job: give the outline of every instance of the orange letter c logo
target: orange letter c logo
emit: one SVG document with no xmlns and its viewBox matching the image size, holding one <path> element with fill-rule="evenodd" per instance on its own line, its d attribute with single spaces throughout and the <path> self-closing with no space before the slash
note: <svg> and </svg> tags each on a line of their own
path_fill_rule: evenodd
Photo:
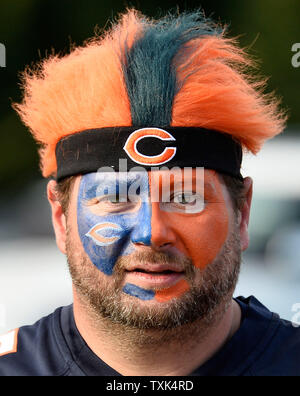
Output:
<svg viewBox="0 0 300 396">
<path fill-rule="evenodd" d="M 142 165 L 160 165 L 170 161 L 174 157 L 176 153 L 176 147 L 171 147 L 165 148 L 161 154 L 153 156 L 149 156 L 141 154 L 137 149 L 137 143 L 141 140 L 147 137 L 152 137 L 157 138 L 164 141 L 175 141 L 176 139 L 168 132 L 162 129 L 156 128 L 143 128 L 137 130 L 130 135 L 127 140 L 123 148 L 129 157 L 135 162 Z"/>
</svg>

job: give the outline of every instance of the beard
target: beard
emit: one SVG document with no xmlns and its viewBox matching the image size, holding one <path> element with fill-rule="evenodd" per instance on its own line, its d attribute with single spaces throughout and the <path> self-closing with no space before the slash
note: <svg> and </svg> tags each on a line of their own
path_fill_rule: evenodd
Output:
<svg viewBox="0 0 300 396">
<path fill-rule="evenodd" d="M 114 267 L 113 273 L 110 277 L 104 274 L 94 266 L 87 255 L 82 249 L 75 246 L 70 230 L 68 230 L 66 246 L 68 263 L 73 284 L 79 296 L 94 318 L 100 321 L 104 320 L 111 325 L 116 325 L 124 330 L 155 330 L 166 331 L 201 320 L 204 327 L 209 327 L 216 320 L 220 307 L 223 315 L 231 301 L 238 279 L 241 261 L 241 252 L 239 234 L 235 228 L 229 236 L 217 258 L 203 269 L 196 268 L 189 258 L 168 253 L 151 250 L 134 253 L 129 256 L 119 257 Z M 148 301 L 143 301 L 135 297 L 127 295 L 122 291 L 126 272 L 125 267 L 129 263 L 179 263 L 185 270 L 185 278 L 191 288 L 180 296 L 166 302 Z"/>
</svg>

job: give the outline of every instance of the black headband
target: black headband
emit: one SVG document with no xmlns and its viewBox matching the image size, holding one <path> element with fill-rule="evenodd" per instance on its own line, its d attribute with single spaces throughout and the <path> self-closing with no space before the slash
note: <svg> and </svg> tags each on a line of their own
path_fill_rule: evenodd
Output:
<svg viewBox="0 0 300 396">
<path fill-rule="evenodd" d="M 78 174 L 84 174 L 97 171 L 103 167 L 110 167 L 119 172 L 119 159 L 127 159 L 128 171 L 134 167 L 142 167 L 149 171 L 154 167 L 166 167 L 170 169 L 174 167 L 203 167 L 231 175 L 238 178 L 242 178 L 240 171 L 242 156 L 242 146 L 228 134 L 206 129 L 194 127 L 167 127 L 163 128 L 151 127 L 144 128 L 134 127 L 111 127 L 86 130 L 72 134 L 60 140 L 56 147 L 57 171 L 57 181 L 61 180 L 66 177 Z"/>
</svg>

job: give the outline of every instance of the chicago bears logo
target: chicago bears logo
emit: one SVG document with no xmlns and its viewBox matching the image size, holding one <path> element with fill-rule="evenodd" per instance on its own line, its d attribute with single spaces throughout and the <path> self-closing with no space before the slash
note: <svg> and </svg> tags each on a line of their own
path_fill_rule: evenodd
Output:
<svg viewBox="0 0 300 396">
<path fill-rule="evenodd" d="M 143 128 L 135 131 L 129 136 L 123 148 L 129 157 L 135 162 L 141 165 L 148 165 L 154 166 L 161 165 L 168 162 L 175 156 L 176 152 L 176 147 L 171 147 L 165 148 L 161 154 L 152 156 L 148 156 L 141 153 L 137 150 L 137 143 L 144 138 L 151 137 L 159 139 L 163 141 L 176 141 L 176 139 L 168 132 L 162 129 L 156 128 Z"/>
<path fill-rule="evenodd" d="M 87 236 L 91 238 L 97 245 L 102 246 L 106 246 L 112 244 L 117 241 L 121 237 L 119 236 L 115 236 L 105 237 L 99 234 L 99 231 L 110 230 L 122 231 L 122 228 L 118 225 L 114 223 L 99 223 L 90 230 L 86 235 Z"/>
</svg>

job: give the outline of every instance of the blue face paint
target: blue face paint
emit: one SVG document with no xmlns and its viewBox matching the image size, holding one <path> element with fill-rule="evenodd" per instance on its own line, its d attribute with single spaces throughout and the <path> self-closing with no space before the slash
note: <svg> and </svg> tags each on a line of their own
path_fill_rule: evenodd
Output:
<svg viewBox="0 0 300 396">
<path fill-rule="evenodd" d="M 79 188 L 77 208 L 77 212 L 78 232 L 83 246 L 93 264 L 106 275 L 111 275 L 117 259 L 122 256 L 131 254 L 134 250 L 134 243 L 141 243 L 145 245 L 150 245 L 151 241 L 151 211 L 148 175 L 147 172 L 130 172 L 126 174 L 106 172 L 104 173 L 92 173 L 82 176 Z M 130 195 L 130 199 L 135 198 L 133 202 L 128 201 L 128 192 Z"/>
<path fill-rule="evenodd" d="M 126 284 L 123 289 L 123 290 L 125 293 L 143 300 L 150 300 L 154 299 L 155 295 L 155 292 L 151 290 L 144 289 L 136 285 L 128 283 L 126 283 Z"/>
</svg>

